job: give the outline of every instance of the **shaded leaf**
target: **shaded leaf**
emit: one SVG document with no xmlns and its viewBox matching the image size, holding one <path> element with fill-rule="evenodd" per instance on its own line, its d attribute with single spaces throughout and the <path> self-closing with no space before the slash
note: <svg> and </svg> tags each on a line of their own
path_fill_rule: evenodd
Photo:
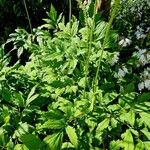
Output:
<svg viewBox="0 0 150 150">
<path fill-rule="evenodd" d="M 27 135 L 23 135 L 21 138 L 22 141 L 25 146 L 30 150 L 40 150 L 41 144 L 41 142 L 39 138 L 32 134 L 25 134 Z"/>
<path fill-rule="evenodd" d="M 51 3 L 50 13 L 49 14 L 50 18 L 54 21 L 56 21 L 57 17 L 57 12 L 52 4 Z"/>
</svg>

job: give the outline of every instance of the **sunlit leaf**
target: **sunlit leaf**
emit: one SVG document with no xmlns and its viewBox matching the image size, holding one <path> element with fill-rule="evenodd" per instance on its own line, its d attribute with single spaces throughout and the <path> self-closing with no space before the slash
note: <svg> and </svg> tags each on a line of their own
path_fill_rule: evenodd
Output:
<svg viewBox="0 0 150 150">
<path fill-rule="evenodd" d="M 135 150 L 144 150 L 144 143 L 141 141 L 140 140 L 136 146 L 135 145 Z"/>
<path fill-rule="evenodd" d="M 150 146 L 150 141 L 145 141 L 144 143 L 143 141 L 145 148 L 145 150 L 149 150 Z"/>
<path fill-rule="evenodd" d="M 143 122 L 144 122 L 144 124 L 148 126 L 150 130 L 150 114 L 149 114 L 145 112 L 141 112 L 143 113 L 139 113 Z"/>
<path fill-rule="evenodd" d="M 105 129 L 109 126 L 110 120 L 109 118 L 105 118 L 102 122 L 99 123 L 96 129 L 96 135 L 98 135 L 102 133 L 104 129 Z"/>
<path fill-rule="evenodd" d="M 60 119 L 58 120 L 54 119 L 50 119 L 47 121 L 42 125 L 39 127 L 42 128 L 55 129 L 63 129 L 65 127 L 65 123 L 64 119 Z"/>
<path fill-rule="evenodd" d="M 23 144 L 17 144 L 16 146 L 15 144 L 14 150 L 30 150 Z"/>
<path fill-rule="evenodd" d="M 78 148 L 78 139 L 75 128 L 71 127 L 72 126 L 67 126 L 66 128 L 66 132 L 69 138 L 71 143 L 76 147 L 74 148 Z"/>
<path fill-rule="evenodd" d="M 150 132 L 145 129 L 144 131 L 144 129 L 140 131 L 146 136 L 149 141 L 150 139 Z"/>
<path fill-rule="evenodd" d="M 58 132 L 60 133 L 55 133 L 51 135 L 48 135 L 44 140 L 44 142 L 48 145 L 47 150 L 60 150 L 62 145 L 63 132 Z"/>
<path fill-rule="evenodd" d="M 132 135 L 130 131 L 131 130 L 126 130 L 126 131 L 122 136 L 123 140 L 123 144 L 122 145 L 124 148 L 124 150 L 134 150 L 134 143 Z"/>
</svg>

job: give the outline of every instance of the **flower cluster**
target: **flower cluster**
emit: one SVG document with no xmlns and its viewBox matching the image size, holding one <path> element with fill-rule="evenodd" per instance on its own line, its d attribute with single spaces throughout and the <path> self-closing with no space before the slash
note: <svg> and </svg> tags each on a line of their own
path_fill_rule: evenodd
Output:
<svg viewBox="0 0 150 150">
<path fill-rule="evenodd" d="M 138 40 L 140 39 L 144 39 L 146 36 L 145 32 L 144 34 L 144 29 L 142 28 L 138 25 L 136 28 L 136 30 L 135 35 Z"/>
<path fill-rule="evenodd" d="M 130 39 L 126 38 L 122 39 L 121 42 L 120 40 L 118 44 L 123 47 L 127 47 L 127 46 L 131 45 L 132 41 Z"/>
<path fill-rule="evenodd" d="M 149 63 L 150 61 L 150 52 L 146 49 L 141 49 L 137 46 L 134 48 L 138 50 L 138 51 L 133 53 L 133 57 L 136 58 L 137 62 L 137 66 L 139 67 L 140 66 L 144 66 L 144 65 Z"/>
<path fill-rule="evenodd" d="M 116 64 L 119 60 L 119 52 L 115 52 L 110 55 L 108 55 L 107 59 L 109 64 L 112 66 Z"/>
<path fill-rule="evenodd" d="M 141 72 L 141 76 L 139 77 L 141 77 L 141 81 L 138 85 L 139 92 L 140 91 L 144 89 L 150 90 L 150 69 L 148 66 L 143 72 L 142 74 Z"/>
<path fill-rule="evenodd" d="M 128 73 L 128 69 L 124 66 L 120 68 L 119 68 L 118 72 L 114 74 L 114 77 L 117 78 L 122 78 Z"/>
</svg>

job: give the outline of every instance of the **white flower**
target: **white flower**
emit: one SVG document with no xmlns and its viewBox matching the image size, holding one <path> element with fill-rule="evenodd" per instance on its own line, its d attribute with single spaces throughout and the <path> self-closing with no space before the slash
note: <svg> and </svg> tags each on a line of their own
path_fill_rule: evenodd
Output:
<svg viewBox="0 0 150 150">
<path fill-rule="evenodd" d="M 119 67 L 118 76 L 119 77 L 124 77 L 125 76 L 125 72 L 121 69 Z"/>
<path fill-rule="evenodd" d="M 126 38 L 124 39 L 121 40 L 121 42 L 120 40 L 118 44 L 123 47 L 125 47 L 129 46 L 132 42 L 130 39 Z"/>
<path fill-rule="evenodd" d="M 112 58 L 109 63 L 112 65 L 110 66 L 112 66 L 118 62 L 119 58 L 119 52 L 115 52 L 113 57 Z"/>
<path fill-rule="evenodd" d="M 142 63 L 142 65 L 145 65 L 147 61 L 145 56 L 142 54 L 139 59 L 140 63 Z"/>
<path fill-rule="evenodd" d="M 146 36 L 143 32 L 145 31 L 139 26 L 137 26 L 137 31 L 135 33 L 137 39 L 145 38 Z"/>
<path fill-rule="evenodd" d="M 119 68 L 118 73 L 115 73 L 114 76 L 116 78 L 121 78 L 125 76 L 126 74 L 127 73 L 128 73 L 127 67 L 126 69 L 124 65 L 121 70 L 121 68 Z"/>
<path fill-rule="evenodd" d="M 148 68 L 144 70 L 143 75 L 143 76 L 145 79 L 150 78 L 150 69 L 149 71 L 150 68 Z"/>
<path fill-rule="evenodd" d="M 147 61 L 150 62 L 150 54 L 148 52 L 147 57 Z"/>
<path fill-rule="evenodd" d="M 125 73 L 128 73 L 128 71 L 126 67 L 124 65 L 123 68 L 122 68 Z"/>
<path fill-rule="evenodd" d="M 146 49 L 139 49 L 139 55 L 141 55 L 145 53 L 146 51 Z"/>
<path fill-rule="evenodd" d="M 142 89 L 144 89 L 144 82 L 142 82 L 138 84 L 138 88 L 141 92 Z"/>
<path fill-rule="evenodd" d="M 148 80 L 144 80 L 145 89 L 146 87 L 149 91 L 150 89 L 150 79 L 146 79 Z"/>
</svg>

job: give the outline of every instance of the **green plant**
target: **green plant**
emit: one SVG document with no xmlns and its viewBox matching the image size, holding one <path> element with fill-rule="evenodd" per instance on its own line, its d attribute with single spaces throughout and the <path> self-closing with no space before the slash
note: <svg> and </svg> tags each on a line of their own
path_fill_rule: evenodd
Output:
<svg viewBox="0 0 150 150">
<path fill-rule="evenodd" d="M 148 150 L 150 142 L 149 129 L 150 129 L 149 100 L 150 94 L 146 91 L 141 93 L 137 90 L 138 82 L 137 84 L 138 75 L 132 72 L 133 64 L 123 63 L 118 57 L 118 61 L 114 60 L 118 55 L 117 32 L 111 28 L 112 16 L 109 23 L 96 19 L 96 13 L 91 14 L 89 9 L 93 9 L 95 3 L 91 3 L 90 6 L 84 6 L 87 8 L 83 18 L 84 26 L 80 26 L 78 21 L 73 15 L 70 22 L 65 25 L 62 16 L 57 19 L 55 10 L 52 8 L 45 25 L 34 29 L 32 35 L 23 30 L 18 29 L 16 33 L 11 35 L 10 39 L 18 49 L 21 47 L 27 49 L 31 52 L 30 61 L 23 66 L 18 63 L 11 67 L 7 67 L 7 60 L 3 54 L 3 46 L 0 50 L 0 60 L 2 63 L 0 73 L 0 145 L 1 149 L 15 150 L 22 149 L 28 150 L 39 149 L 39 150 L 80 149 L 98 150 L 103 149 L 117 150 L 121 149 L 128 150 Z M 53 28 L 53 33 L 48 32 Z"/>
</svg>

